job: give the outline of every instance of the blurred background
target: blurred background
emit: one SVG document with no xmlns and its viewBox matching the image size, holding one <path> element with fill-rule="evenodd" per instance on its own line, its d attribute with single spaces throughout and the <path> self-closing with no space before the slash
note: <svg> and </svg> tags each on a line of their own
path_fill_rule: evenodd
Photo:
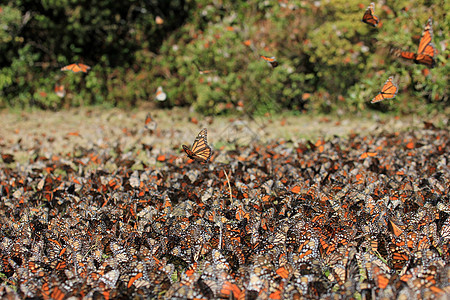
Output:
<svg viewBox="0 0 450 300">
<path fill-rule="evenodd" d="M 263 1 L 177 0 L 145 0 L 123 1 L 101 0 L 16 0 L 3 2 L 0 7 L 0 108 L 28 109 L 33 108 L 56 110 L 82 106 L 99 105 L 109 107 L 132 108 L 149 102 L 156 107 L 190 107 L 205 115 L 231 114 L 241 111 L 251 114 L 275 113 L 288 110 L 298 113 L 352 113 L 368 109 L 403 113 L 439 111 L 448 106 L 448 77 L 450 6 L 449 1 L 375 1 L 375 13 L 381 20 L 376 29 L 360 21 L 369 3 L 356 0 L 316 1 L 282 0 Z M 392 56 L 389 49 L 396 48 L 416 52 L 425 23 L 430 16 L 433 16 L 434 43 L 438 51 L 435 68 L 431 69 Z M 375 104 L 369 103 L 390 75 L 394 75 L 399 87 L 398 98 Z M 61 67 L 78 61 L 91 66 L 91 70 L 86 74 L 60 71 Z M 280 66 L 272 68 L 259 55 L 275 56 Z M 162 101 L 157 101 L 156 93 L 160 86 L 168 96 Z"/>
</svg>

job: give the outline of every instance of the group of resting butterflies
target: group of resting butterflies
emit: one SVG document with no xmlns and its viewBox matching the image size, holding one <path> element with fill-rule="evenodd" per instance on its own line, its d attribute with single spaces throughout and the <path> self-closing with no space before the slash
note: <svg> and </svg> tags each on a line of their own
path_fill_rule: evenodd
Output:
<svg viewBox="0 0 450 300">
<path fill-rule="evenodd" d="M 429 17 L 421 37 L 417 53 L 410 52 L 394 49 L 393 52 L 396 56 L 411 60 L 418 64 L 423 64 L 433 69 L 435 62 L 434 57 L 437 52 L 432 42 L 433 35 L 432 24 L 432 18 Z M 195 160 L 205 163 L 209 161 L 212 151 L 207 142 L 207 129 L 205 128 L 200 131 L 193 144 L 190 148 L 186 145 L 182 145 L 183 149 L 189 158 Z M 393 83 L 393 76 L 390 76 L 383 86 L 379 94 L 374 97 L 371 101 L 372 104 L 386 99 L 391 99 L 395 97 L 398 91 L 398 86 Z M 375 5 L 372 1 L 363 15 L 362 21 L 374 27 L 378 27 L 379 19 L 374 13 Z M 76 73 L 81 72 L 86 73 L 91 67 L 81 63 L 76 63 L 64 67 L 60 70 L 65 71 L 69 70 Z M 260 57 L 267 62 L 273 69 L 279 65 L 275 57 L 270 57 L 261 55 Z"/>
</svg>

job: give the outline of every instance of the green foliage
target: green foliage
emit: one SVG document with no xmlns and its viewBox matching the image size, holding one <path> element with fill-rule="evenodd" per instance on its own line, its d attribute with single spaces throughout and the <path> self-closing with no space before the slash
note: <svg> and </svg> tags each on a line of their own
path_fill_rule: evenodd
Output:
<svg viewBox="0 0 450 300">
<path fill-rule="evenodd" d="M 445 35 L 450 25 L 450 17 L 445 13 L 450 7 L 446 1 L 394 1 L 381 6 L 376 3 L 375 12 L 381 19 L 380 27 L 374 28 L 361 22 L 361 18 L 368 4 L 356 0 L 320 1 L 212 1 L 208 0 L 148 1 L 140 0 L 120 2 L 105 0 L 84 1 L 74 0 L 17 0 L 3 6 L 0 15 L 0 70 L 0 106 L 36 106 L 47 109 L 96 104 L 126 107 L 134 106 L 141 101 L 154 101 L 156 89 L 161 85 L 169 98 L 166 102 L 157 104 L 167 107 L 192 105 L 197 111 L 207 114 L 218 114 L 236 111 L 242 107 L 245 112 L 259 114 L 283 110 L 329 112 L 339 110 L 355 112 L 369 108 L 386 111 L 390 110 L 405 113 L 421 110 L 439 109 L 448 105 L 448 40 Z M 425 67 L 391 56 L 390 51 L 393 47 L 417 52 L 418 40 L 429 15 L 433 16 L 434 43 L 438 51 L 437 66 L 428 73 Z M 395 75 L 400 90 L 396 99 L 372 105 L 369 100 L 376 95 L 387 78 Z M 93 67 L 87 75 L 59 72 L 60 67 L 79 60 Z M 280 64 L 277 68 L 273 68 L 260 59 L 260 54 L 276 57 Z M 53 89 L 56 84 L 65 86 L 66 94 L 64 98 L 55 97 Z M 164 24 L 156 24 L 156 16 L 162 17 Z M 200 74 L 208 69 L 214 72 Z"/>
<path fill-rule="evenodd" d="M 136 71 L 144 67 L 136 58 L 136 52 L 144 50 L 156 52 L 164 38 L 173 30 L 179 27 L 185 20 L 192 4 L 183 0 L 162 2 L 138 0 L 132 1 L 123 1 L 95 0 L 91 1 L 67 0 L 18 0 L 1 7 L 0 18 L 0 50 L 2 54 L 0 58 L 0 107 L 11 106 L 27 107 L 32 106 L 55 109 L 67 106 L 102 104 L 118 106 L 131 106 L 136 104 L 137 98 L 142 99 L 142 86 L 135 86 Z M 62 66 L 80 61 L 94 67 L 88 75 L 80 74 L 63 73 L 59 70 Z M 62 100 L 52 92 L 55 84 L 64 84 L 67 93 Z M 164 20 L 163 24 L 156 24 L 156 15 Z"/>
<path fill-rule="evenodd" d="M 173 105 L 191 104 L 199 111 L 210 114 L 224 113 L 242 100 L 247 112 L 254 113 L 287 109 L 329 112 L 337 109 L 352 112 L 361 111 L 368 107 L 384 111 L 393 110 L 405 113 L 421 110 L 425 102 L 432 105 L 427 108 L 438 108 L 448 104 L 446 54 L 437 56 L 438 65 L 426 78 L 423 74 L 425 67 L 392 57 L 389 50 L 393 47 L 417 50 L 418 40 L 411 44 L 413 32 L 420 36 L 429 14 L 433 14 L 434 42 L 440 54 L 445 51 L 443 28 L 448 28 L 449 23 L 439 8 L 440 4 L 397 2 L 392 7 L 384 6 L 376 7 L 376 13 L 383 23 L 376 29 L 361 22 L 361 17 L 367 6 L 357 1 L 335 1 L 327 3 L 296 1 L 287 1 L 292 9 L 282 7 L 276 3 L 256 1 L 219 5 L 199 0 L 202 10 L 193 16 L 193 22 L 189 22 L 176 34 L 174 39 L 168 39 L 161 48 L 160 55 L 164 56 L 171 74 L 178 74 L 177 80 L 164 80 L 165 88 L 172 91 L 170 99 Z M 369 100 L 376 95 L 387 78 L 392 75 L 398 80 L 400 92 L 396 99 L 372 105 Z M 259 58 L 259 54 L 277 57 L 281 65 L 273 70 Z M 193 66 L 194 62 L 203 69 L 215 69 L 216 73 L 200 74 Z M 248 40 L 253 44 L 249 47 L 242 43 Z"/>
</svg>

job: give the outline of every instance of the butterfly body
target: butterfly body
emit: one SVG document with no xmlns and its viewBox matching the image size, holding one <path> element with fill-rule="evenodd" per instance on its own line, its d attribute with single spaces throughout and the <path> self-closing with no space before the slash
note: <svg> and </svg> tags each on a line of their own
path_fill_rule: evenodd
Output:
<svg viewBox="0 0 450 300">
<path fill-rule="evenodd" d="M 405 59 L 413 60 L 417 64 L 422 64 L 432 68 L 435 66 L 435 62 L 434 58 L 437 52 L 436 48 L 432 42 L 433 35 L 432 24 L 432 19 L 431 16 L 428 20 L 421 37 L 417 53 L 410 52 L 397 49 L 394 50 L 394 55 L 401 57 Z"/>
<path fill-rule="evenodd" d="M 363 16 L 362 21 L 363 22 L 370 25 L 374 27 L 377 27 L 379 22 L 379 18 L 374 13 L 375 4 L 372 1 L 368 7 L 366 11 Z"/>
<path fill-rule="evenodd" d="M 87 73 L 90 68 L 91 70 L 91 67 L 87 65 L 80 63 L 75 63 L 66 66 L 62 68 L 61 67 L 61 71 L 71 71 L 75 73 L 77 73 L 82 72 Z"/>
<path fill-rule="evenodd" d="M 398 86 L 393 83 L 393 78 L 392 76 L 388 78 L 388 79 L 383 86 L 380 93 L 371 100 L 371 103 L 375 103 L 386 99 L 391 99 L 395 97 L 398 91 Z"/>
<path fill-rule="evenodd" d="M 208 162 L 211 156 L 211 152 L 212 152 L 210 147 L 207 143 L 207 129 L 205 128 L 200 131 L 200 132 L 196 138 L 191 148 L 185 145 L 182 145 L 183 149 L 189 158 L 203 162 Z"/>
</svg>

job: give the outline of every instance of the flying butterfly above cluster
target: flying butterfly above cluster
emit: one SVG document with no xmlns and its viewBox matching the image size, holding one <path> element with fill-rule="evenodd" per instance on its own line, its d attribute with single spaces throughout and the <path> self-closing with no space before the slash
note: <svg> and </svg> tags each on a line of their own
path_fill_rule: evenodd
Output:
<svg viewBox="0 0 450 300">
<path fill-rule="evenodd" d="M 68 65 L 61 68 L 61 71 L 71 71 L 75 73 L 77 73 L 82 72 L 87 73 L 90 68 L 91 70 L 91 67 L 87 65 L 80 63 L 75 63 Z"/>
<path fill-rule="evenodd" d="M 370 103 L 376 103 L 383 100 L 388 99 L 393 99 L 396 95 L 398 91 L 398 86 L 393 83 L 393 76 L 390 76 L 383 86 L 379 94 L 372 99 Z"/>
<path fill-rule="evenodd" d="M 198 160 L 205 163 L 208 162 L 211 156 L 211 151 L 212 153 L 211 147 L 208 145 L 207 140 L 207 129 L 205 128 L 200 131 L 200 132 L 193 143 L 191 148 L 185 145 L 182 145 L 183 149 L 186 153 L 189 158 L 194 160 Z"/>
<path fill-rule="evenodd" d="M 433 43 L 432 42 L 433 35 L 432 24 L 432 19 L 430 16 L 426 24 L 419 43 L 419 47 L 417 53 L 410 52 L 394 49 L 391 51 L 395 56 L 404 58 L 405 59 L 413 60 L 417 64 L 422 64 L 427 66 L 433 68 L 435 64 L 435 60 L 434 58 L 437 52 Z M 391 76 L 383 86 L 380 93 L 371 100 L 371 103 L 375 103 L 387 99 L 393 99 L 396 95 L 398 91 L 397 85 L 393 83 L 393 77 Z M 375 5 L 372 1 L 362 17 L 362 22 L 377 28 L 379 22 L 379 17 L 375 15 L 374 11 L 375 9 Z"/>
<path fill-rule="evenodd" d="M 155 96 L 155 99 L 161 102 L 165 101 L 167 99 L 167 95 L 163 90 L 162 86 L 159 86 L 157 89 Z"/>
<path fill-rule="evenodd" d="M 275 57 L 275 56 L 270 57 L 262 55 L 259 56 L 268 63 L 268 65 L 272 67 L 273 68 L 277 67 L 279 64 Z"/>
<path fill-rule="evenodd" d="M 362 21 L 363 22 L 370 25 L 374 27 L 377 27 L 379 22 L 379 18 L 374 13 L 375 5 L 372 1 L 368 7 L 366 11 L 363 16 Z"/>
<path fill-rule="evenodd" d="M 401 57 L 405 59 L 413 60 L 417 64 L 422 64 L 432 68 L 435 66 L 435 60 L 434 58 L 437 53 L 437 51 L 432 41 L 433 36 L 432 23 L 432 17 L 429 18 L 425 26 L 420 40 L 418 49 L 417 53 L 410 52 L 406 51 L 403 51 L 399 49 L 394 49 L 393 54 L 398 57 Z"/>
</svg>

